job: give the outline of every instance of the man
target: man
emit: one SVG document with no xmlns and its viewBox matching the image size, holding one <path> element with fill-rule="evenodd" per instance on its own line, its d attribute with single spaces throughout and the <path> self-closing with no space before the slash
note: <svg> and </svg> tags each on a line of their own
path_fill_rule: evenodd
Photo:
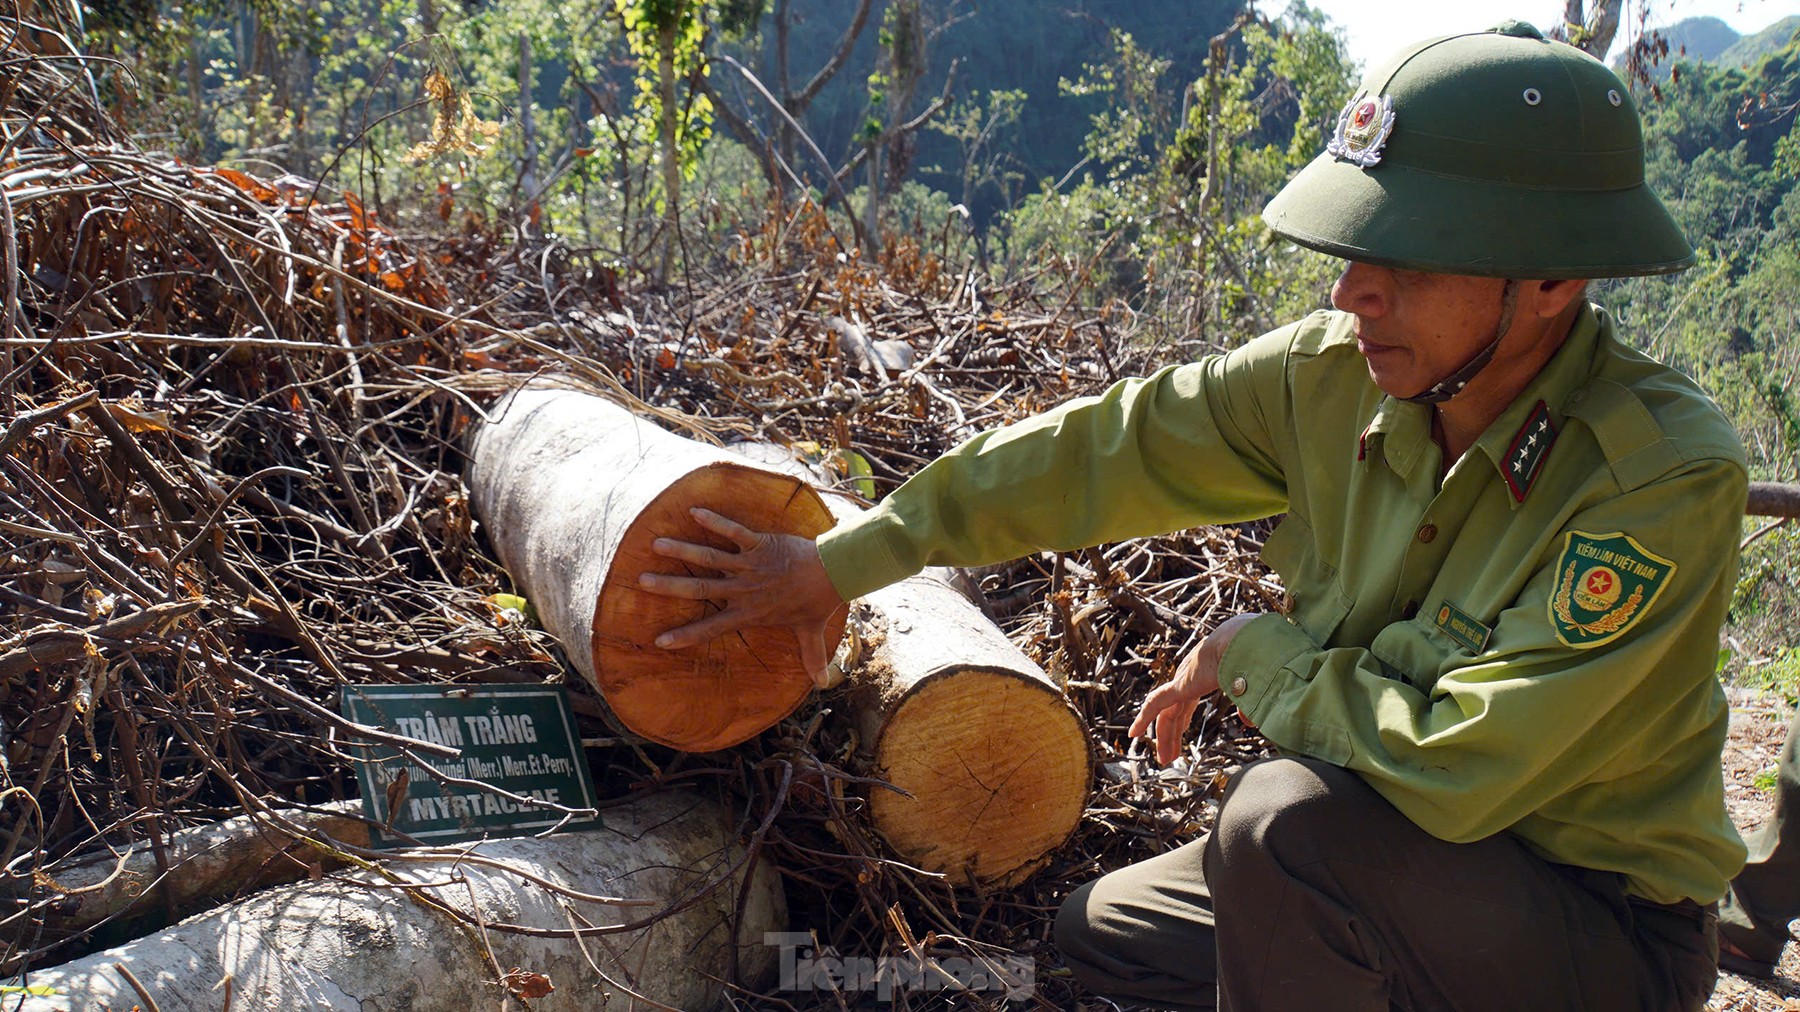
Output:
<svg viewBox="0 0 1800 1012">
<path fill-rule="evenodd" d="M 1369 74 L 1344 109 L 1330 145 L 1263 213 L 1278 236 L 1349 260 L 1331 295 L 1335 306 L 1220 357 L 1169 369 L 972 440 L 927 467 L 873 510 L 812 542 L 757 534 L 710 513 L 697 514 L 739 551 L 663 541 L 657 550 L 723 576 L 644 578 L 658 592 L 725 602 L 723 610 L 659 640 L 680 647 L 747 624 L 793 626 L 809 668 L 824 666 L 823 619 L 847 600 L 931 564 L 966 564 L 1286 511 L 1262 553 L 1293 594 L 1292 614 L 1235 616 L 1215 630 L 1146 701 L 1131 733 L 1155 730 L 1159 760 L 1172 760 L 1198 701 L 1220 689 L 1284 754 L 1244 768 L 1228 786 L 1211 835 L 1077 889 L 1058 912 L 1056 942 L 1085 986 L 1122 1000 L 1179 1009 L 1700 1009 L 1716 978 L 1715 902 L 1745 853 L 1725 814 L 1719 757 L 1727 711 L 1713 671 L 1748 480 L 1731 427 L 1689 380 L 1629 349 L 1584 296 L 1587 278 L 1670 272 L 1691 264 L 1692 251 L 1643 181 L 1640 123 L 1622 84 L 1598 62 L 1519 23 L 1415 45 Z"/>
</svg>

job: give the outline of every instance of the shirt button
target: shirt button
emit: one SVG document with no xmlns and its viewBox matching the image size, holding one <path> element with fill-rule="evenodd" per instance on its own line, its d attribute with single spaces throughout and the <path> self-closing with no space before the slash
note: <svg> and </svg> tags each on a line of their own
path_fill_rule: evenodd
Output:
<svg viewBox="0 0 1800 1012">
<path fill-rule="evenodd" d="M 1417 536 L 1420 542 L 1428 544 L 1435 540 L 1438 533 L 1437 527 L 1433 524 L 1427 523 L 1420 527 L 1417 533 Z"/>
<path fill-rule="evenodd" d="M 1241 696 L 1246 692 L 1248 687 L 1247 681 L 1244 677 L 1240 676 L 1233 679 L 1230 686 L 1230 691 L 1233 696 Z"/>
</svg>

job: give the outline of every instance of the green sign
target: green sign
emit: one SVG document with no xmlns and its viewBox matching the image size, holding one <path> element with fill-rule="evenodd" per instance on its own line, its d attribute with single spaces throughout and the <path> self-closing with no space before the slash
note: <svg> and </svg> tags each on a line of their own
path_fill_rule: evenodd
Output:
<svg viewBox="0 0 1800 1012">
<path fill-rule="evenodd" d="M 590 774 L 562 687 L 534 685 L 367 685 L 342 688 L 342 712 L 352 721 L 458 750 L 454 758 L 413 750 L 410 760 L 393 747 L 371 743 L 357 750 L 368 759 L 356 765 L 367 817 L 380 825 L 371 829 L 373 847 L 399 847 L 414 841 L 427 845 L 541 833 L 556 828 L 590 828 L 600 825 Z"/>
</svg>

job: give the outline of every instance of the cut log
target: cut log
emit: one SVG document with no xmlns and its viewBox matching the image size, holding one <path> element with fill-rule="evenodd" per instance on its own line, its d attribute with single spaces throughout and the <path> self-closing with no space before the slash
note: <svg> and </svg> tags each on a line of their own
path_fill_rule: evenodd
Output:
<svg viewBox="0 0 1800 1012">
<path fill-rule="evenodd" d="M 664 536 L 731 547 L 691 518 L 689 508 L 704 506 L 759 530 L 814 536 L 831 526 L 832 517 L 813 488 L 790 475 L 755 466 L 727 451 L 677 437 L 599 397 L 567 390 L 528 388 L 510 394 L 472 436 L 467 480 L 473 504 L 502 562 L 541 617 L 626 730 L 685 751 L 709 751 L 739 744 L 787 716 L 813 688 L 792 635 L 785 630 L 749 630 L 690 649 L 668 652 L 652 645 L 656 634 L 699 618 L 714 606 L 642 592 L 637 585 L 640 573 L 685 573 L 683 565 L 652 553 L 650 542 Z"/>
<path fill-rule="evenodd" d="M 1084 809 L 1091 778 L 1090 750 L 1082 722 L 1059 685 L 1010 641 L 971 598 L 980 588 L 957 569 L 932 569 L 861 599 L 853 608 L 844 662 L 852 720 L 878 775 L 911 796 L 877 788 L 869 796 L 871 822 L 901 860 L 962 883 L 1012 884 L 1028 875 L 1073 832 Z M 820 477 L 785 448 L 746 443 L 732 448 L 754 462 L 816 480 Z M 857 514 L 861 507 L 835 494 L 825 501 L 839 519 Z"/>
<path fill-rule="evenodd" d="M 911 797 L 878 788 L 870 796 L 871 821 L 903 861 L 945 874 L 955 883 L 1013 884 L 1031 873 L 1077 827 L 1091 782 L 1090 750 L 1081 720 L 1061 689 L 938 572 L 928 572 L 867 596 L 854 611 L 861 658 L 848 669 L 853 709 L 864 744 L 872 743 L 876 773 Z"/>
<path fill-rule="evenodd" d="M 1746 514 L 1754 516 L 1800 517 L 1800 485 L 1769 482 L 1751 482 L 1748 491 Z"/>
<path fill-rule="evenodd" d="M 530 1002 L 540 1012 L 626 1007 L 711 1008 L 736 964 L 744 980 L 753 983 L 773 971 L 777 949 L 762 944 L 765 933 L 783 930 L 786 914 L 777 874 L 763 865 L 753 869 L 746 889 L 743 870 L 696 899 L 744 856 L 724 808 L 689 795 L 668 792 L 605 811 L 603 829 L 536 839 L 493 841 L 469 848 L 566 889 L 642 901 L 627 907 L 569 898 L 512 873 L 450 854 L 422 864 L 416 858 L 388 863 L 388 870 L 445 905 L 477 912 L 485 928 L 461 924 L 368 872 L 283 886 L 189 920 L 156 935 L 7 983 L 32 988 L 37 997 L 7 997 L 8 1012 L 121 1012 L 144 1003 L 117 968 L 127 968 L 161 1009 L 324 1010 L 355 1012 L 462 1012 L 475 1008 L 517 1008 L 497 981 L 511 969 L 547 976 L 556 990 Z M 560 930 L 584 921 L 600 926 L 632 923 L 692 899 L 691 904 L 645 928 L 579 940 L 516 933 L 497 926 L 505 923 Z M 630 991 L 658 1004 L 633 1002 Z"/>
</svg>

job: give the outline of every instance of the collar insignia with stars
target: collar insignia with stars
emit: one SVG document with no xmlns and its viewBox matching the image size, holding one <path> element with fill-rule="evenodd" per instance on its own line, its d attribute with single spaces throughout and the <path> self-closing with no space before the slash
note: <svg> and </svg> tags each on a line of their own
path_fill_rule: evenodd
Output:
<svg viewBox="0 0 1800 1012">
<path fill-rule="evenodd" d="M 1523 502 L 1542 470 L 1544 461 L 1559 434 L 1549 415 L 1545 402 L 1540 399 L 1514 437 L 1506 452 L 1501 469 L 1511 493 L 1517 502 Z"/>
</svg>

